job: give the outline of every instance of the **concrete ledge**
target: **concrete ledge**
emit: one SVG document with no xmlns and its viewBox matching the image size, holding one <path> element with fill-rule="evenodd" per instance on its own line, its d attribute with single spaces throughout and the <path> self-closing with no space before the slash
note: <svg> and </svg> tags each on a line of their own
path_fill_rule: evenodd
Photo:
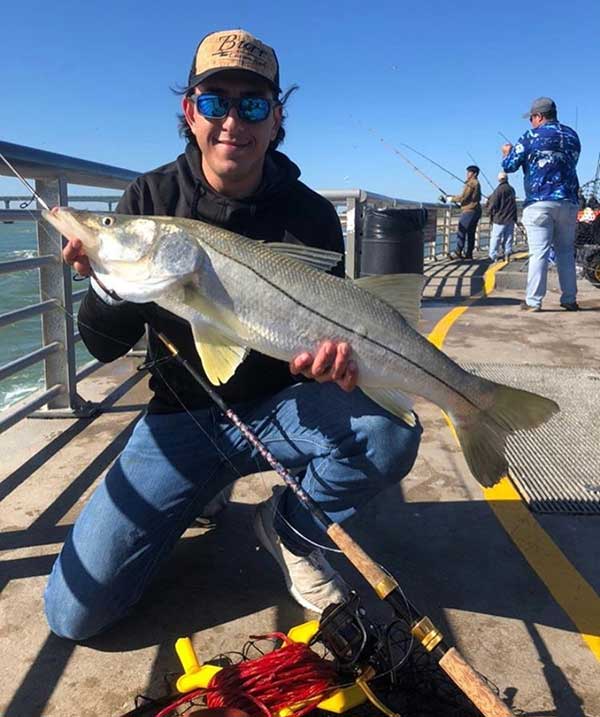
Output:
<svg viewBox="0 0 600 717">
<path fill-rule="evenodd" d="M 496 273 L 496 287 L 499 289 L 508 289 L 525 290 L 527 282 L 528 262 L 527 259 L 513 261 Z M 560 288 L 556 270 L 553 266 L 548 269 L 547 284 L 548 290 L 559 290 Z"/>
</svg>

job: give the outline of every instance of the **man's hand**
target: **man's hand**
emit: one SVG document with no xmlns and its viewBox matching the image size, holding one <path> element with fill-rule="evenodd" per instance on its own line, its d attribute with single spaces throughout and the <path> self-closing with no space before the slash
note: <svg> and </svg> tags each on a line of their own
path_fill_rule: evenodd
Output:
<svg viewBox="0 0 600 717">
<path fill-rule="evenodd" d="M 358 376 L 356 364 L 351 359 L 351 347 L 345 342 L 324 341 L 319 347 L 315 355 L 307 352 L 300 354 L 290 361 L 290 372 L 295 375 L 300 373 L 306 377 L 315 380 L 319 383 L 333 381 L 345 391 L 350 392 L 356 387 Z"/>
<path fill-rule="evenodd" d="M 67 242 L 62 252 L 64 261 L 75 269 L 78 274 L 85 277 L 90 276 L 92 272 L 91 266 L 88 258 L 84 251 L 82 242 L 78 239 L 72 239 Z"/>
<path fill-rule="evenodd" d="M 503 157 L 509 156 L 508 155 L 512 149 L 513 145 L 509 143 L 506 143 L 502 145 L 501 150 Z"/>
</svg>

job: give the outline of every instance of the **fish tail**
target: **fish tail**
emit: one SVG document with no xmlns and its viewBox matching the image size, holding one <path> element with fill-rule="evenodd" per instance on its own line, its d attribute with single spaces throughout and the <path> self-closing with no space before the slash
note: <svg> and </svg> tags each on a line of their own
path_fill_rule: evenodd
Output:
<svg viewBox="0 0 600 717">
<path fill-rule="evenodd" d="M 491 406 L 485 410 L 474 409 L 467 416 L 455 417 L 450 415 L 466 461 L 472 473 L 481 485 L 488 487 L 493 485 L 508 473 L 508 464 L 505 454 L 506 437 L 515 431 L 532 429 L 544 423 L 559 410 L 559 406 L 552 400 L 527 391 L 489 382 L 493 386 Z"/>
</svg>

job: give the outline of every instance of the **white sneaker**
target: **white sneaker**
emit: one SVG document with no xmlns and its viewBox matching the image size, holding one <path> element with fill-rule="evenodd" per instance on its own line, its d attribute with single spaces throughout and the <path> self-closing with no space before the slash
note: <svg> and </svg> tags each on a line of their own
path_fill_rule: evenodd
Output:
<svg viewBox="0 0 600 717">
<path fill-rule="evenodd" d="M 316 549 L 307 556 L 297 556 L 284 546 L 274 528 L 274 517 L 283 488 L 276 487 L 271 498 L 257 506 L 254 521 L 255 534 L 263 547 L 275 558 L 282 570 L 288 590 L 294 599 L 303 607 L 321 614 L 329 604 L 342 602 L 346 599 L 348 590 L 342 579 L 328 562 L 320 549 Z"/>
</svg>

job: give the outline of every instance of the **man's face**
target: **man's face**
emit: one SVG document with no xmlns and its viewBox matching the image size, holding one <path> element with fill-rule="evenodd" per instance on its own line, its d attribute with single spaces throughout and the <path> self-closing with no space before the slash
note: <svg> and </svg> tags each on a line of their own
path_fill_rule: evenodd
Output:
<svg viewBox="0 0 600 717">
<path fill-rule="evenodd" d="M 249 193 L 257 187 L 261 180 L 265 156 L 270 144 L 275 138 L 281 124 L 282 110 L 280 106 L 274 106 L 265 120 L 253 123 L 240 120 L 236 107 L 231 107 L 223 119 L 209 119 L 200 114 L 193 98 L 183 100 L 183 108 L 186 119 L 196 139 L 202 155 L 202 168 L 208 182 L 218 191 L 227 194 L 229 189 L 238 194 L 237 189 L 248 186 Z M 266 81 L 244 72 L 226 71 L 210 77 L 195 88 L 195 95 L 210 93 L 229 98 L 238 98 L 252 96 L 273 99 L 273 92 Z"/>
<path fill-rule="evenodd" d="M 543 115 L 537 114 L 534 114 L 530 115 L 530 121 L 532 128 L 536 129 L 537 128 L 543 123 L 544 119 Z"/>
<path fill-rule="evenodd" d="M 472 178 L 476 177 L 476 176 L 475 172 L 467 170 L 466 175 L 466 179 L 469 180 Z"/>
</svg>

